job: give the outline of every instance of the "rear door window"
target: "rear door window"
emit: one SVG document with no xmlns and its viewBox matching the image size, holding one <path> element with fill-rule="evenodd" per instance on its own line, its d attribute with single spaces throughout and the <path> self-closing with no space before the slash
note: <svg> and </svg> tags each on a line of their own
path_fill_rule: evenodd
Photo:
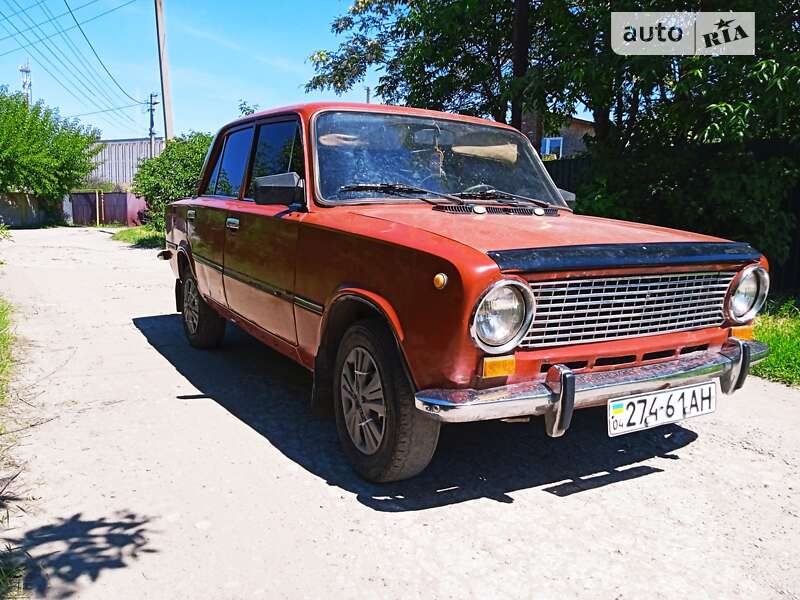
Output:
<svg viewBox="0 0 800 600">
<path fill-rule="evenodd" d="M 247 128 L 230 133 L 226 138 L 220 167 L 216 177 L 214 195 L 230 197 L 238 197 L 243 181 L 249 158 L 253 135 L 253 128 Z"/>
</svg>

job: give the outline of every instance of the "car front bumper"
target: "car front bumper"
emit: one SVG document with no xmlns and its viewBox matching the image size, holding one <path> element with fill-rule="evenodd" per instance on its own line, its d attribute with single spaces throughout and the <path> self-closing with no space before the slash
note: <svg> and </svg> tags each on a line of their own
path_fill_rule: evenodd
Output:
<svg viewBox="0 0 800 600">
<path fill-rule="evenodd" d="M 751 365 L 767 357 L 769 350 L 767 344 L 730 338 L 719 351 L 708 351 L 667 362 L 602 372 L 576 374 L 563 365 L 555 365 L 548 372 L 544 382 L 526 382 L 488 389 L 434 389 L 422 390 L 415 395 L 416 407 L 431 417 L 442 422 L 454 423 L 544 415 L 547 433 L 555 437 L 562 435 L 570 425 L 573 409 L 605 404 L 610 399 L 646 393 L 718 379 L 722 393 L 731 394 L 742 386 Z"/>
</svg>

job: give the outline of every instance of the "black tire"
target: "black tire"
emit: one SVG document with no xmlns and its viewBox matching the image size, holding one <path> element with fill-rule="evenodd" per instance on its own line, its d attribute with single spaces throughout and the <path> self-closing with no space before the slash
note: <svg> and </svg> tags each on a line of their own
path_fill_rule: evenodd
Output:
<svg viewBox="0 0 800 600">
<path fill-rule="evenodd" d="M 182 321 L 185 334 L 191 346 L 200 349 L 209 349 L 219 347 L 224 337 L 226 321 L 207 304 L 200 293 L 193 275 L 187 273 L 182 283 Z M 197 316 L 196 323 L 193 314 Z"/>
<path fill-rule="evenodd" d="M 374 482 L 389 482 L 410 478 L 424 470 L 432 459 L 439 437 L 440 423 L 426 416 L 415 407 L 413 389 L 403 368 L 402 359 L 393 337 L 379 320 L 364 320 L 354 324 L 345 333 L 337 353 L 334 372 L 333 391 L 337 430 L 343 448 L 355 471 L 364 479 Z M 364 350 L 372 360 L 372 366 L 358 372 L 362 377 L 371 377 L 365 385 L 374 389 L 376 372 L 380 381 L 384 418 L 360 402 L 375 406 L 378 402 L 368 402 L 368 395 L 359 390 L 355 396 L 362 399 L 356 402 L 350 400 L 354 395 L 352 389 L 347 387 Z M 375 442 L 376 437 L 370 436 L 373 448 L 360 449 L 352 437 L 360 435 L 359 442 L 363 446 L 368 434 L 365 426 L 381 428 L 382 434 L 379 444 Z M 349 404 L 349 426 L 357 432 L 351 435 L 345 415 L 345 404 Z"/>
</svg>

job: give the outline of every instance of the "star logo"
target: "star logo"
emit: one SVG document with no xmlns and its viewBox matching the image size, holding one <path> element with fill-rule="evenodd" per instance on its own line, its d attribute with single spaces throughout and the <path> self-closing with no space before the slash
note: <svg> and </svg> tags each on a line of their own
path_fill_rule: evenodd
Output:
<svg viewBox="0 0 800 600">
<path fill-rule="evenodd" d="M 721 19 L 716 23 L 715 24 L 718 30 L 729 27 L 732 22 L 736 19 L 732 19 L 727 21 Z"/>
</svg>

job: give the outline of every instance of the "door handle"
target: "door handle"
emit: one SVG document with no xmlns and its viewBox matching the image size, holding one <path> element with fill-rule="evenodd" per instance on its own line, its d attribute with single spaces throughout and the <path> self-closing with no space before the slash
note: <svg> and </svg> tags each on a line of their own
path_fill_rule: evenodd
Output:
<svg viewBox="0 0 800 600">
<path fill-rule="evenodd" d="M 194 221 L 196 213 L 197 212 L 193 209 L 188 209 L 186 215 L 187 220 L 192 221 Z"/>
<path fill-rule="evenodd" d="M 234 231 L 238 230 L 239 228 L 239 219 L 235 218 L 227 218 L 226 221 L 226 226 L 229 230 Z"/>
</svg>

